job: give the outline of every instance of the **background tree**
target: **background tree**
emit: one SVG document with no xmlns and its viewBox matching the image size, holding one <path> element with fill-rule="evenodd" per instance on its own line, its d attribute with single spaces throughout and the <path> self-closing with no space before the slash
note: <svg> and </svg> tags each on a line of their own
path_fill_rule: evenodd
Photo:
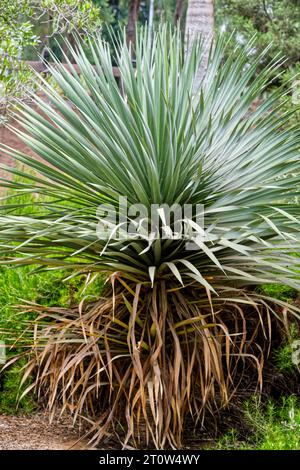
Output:
<svg viewBox="0 0 300 470">
<path fill-rule="evenodd" d="M 28 84 L 31 79 L 31 75 L 27 67 L 19 60 L 25 47 L 36 45 L 39 40 L 33 30 L 33 24 L 25 16 L 33 14 L 33 10 L 29 1 L 23 0 L 17 4 L 7 0 L 1 0 L 0 3 L 0 112 L 3 119 L 8 103 L 12 96 L 19 96 L 22 92 L 24 86 Z"/>
<path fill-rule="evenodd" d="M 228 37 L 233 34 L 235 41 L 231 41 L 231 53 L 236 42 L 243 44 L 255 35 L 255 46 L 248 52 L 249 62 L 259 55 L 264 48 L 269 48 L 263 59 L 258 62 L 258 73 L 277 54 L 285 58 L 280 67 L 280 75 L 274 72 L 273 87 L 277 87 L 283 84 L 287 92 L 281 96 L 281 112 L 290 111 L 299 101 L 299 81 L 293 79 L 300 71 L 300 0 L 247 0 L 215 0 L 215 11 L 216 29 L 224 32 Z M 290 122 L 300 125 L 300 110 L 291 115 Z M 292 83 L 293 90 L 289 91 Z"/>
<path fill-rule="evenodd" d="M 135 44 L 136 34 L 136 26 L 138 19 L 140 3 L 140 0 L 130 0 L 129 3 L 128 15 L 127 32 L 127 42 L 130 43 Z"/>
<path fill-rule="evenodd" d="M 184 0 L 177 0 L 176 3 L 176 5 L 174 17 L 174 22 L 176 25 L 178 21 L 181 20 L 186 5 L 186 1 Z"/>
<path fill-rule="evenodd" d="M 298 66 L 300 59 L 300 0 L 283 0 L 279 1 L 275 0 L 215 0 L 215 12 L 217 29 L 222 30 L 227 34 L 231 34 L 235 31 L 235 39 L 240 43 L 245 43 L 254 35 L 256 35 L 255 47 L 251 52 L 252 56 L 256 56 L 267 46 L 272 45 L 264 60 L 260 65 L 261 69 L 278 52 L 287 59 L 282 65 L 282 69 Z"/>
<path fill-rule="evenodd" d="M 30 86 L 34 85 L 35 80 L 29 67 L 24 59 L 32 58 L 32 50 L 34 54 L 34 58 L 38 58 L 38 54 L 45 44 L 49 45 L 49 38 L 56 34 L 67 36 L 74 31 L 86 35 L 92 33 L 100 28 L 102 20 L 100 12 L 100 7 L 95 5 L 90 1 L 66 0 L 43 0 L 37 3 L 33 0 L 20 0 L 16 2 L 5 0 L 0 0 L 0 106 L 1 120 L 4 121 L 7 110 L 16 97 L 20 98 Z M 106 1 L 102 0 L 102 5 L 106 5 Z M 30 46 L 30 54 L 28 49 Z"/>
<path fill-rule="evenodd" d="M 203 41 L 203 45 L 202 60 L 197 73 L 194 90 L 196 91 L 205 72 L 207 66 L 210 46 L 213 35 L 214 25 L 214 15 L 213 0 L 189 0 L 186 17 L 186 26 L 185 30 L 187 47 L 187 53 L 188 53 L 195 38 L 201 36 Z"/>
</svg>

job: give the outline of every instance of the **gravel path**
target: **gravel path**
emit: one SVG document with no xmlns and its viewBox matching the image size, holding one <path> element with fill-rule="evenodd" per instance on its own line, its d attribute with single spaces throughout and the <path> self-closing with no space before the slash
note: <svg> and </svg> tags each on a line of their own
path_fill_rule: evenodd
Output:
<svg viewBox="0 0 300 470">
<path fill-rule="evenodd" d="M 73 427 L 71 418 L 61 418 L 59 421 L 55 420 L 51 425 L 47 414 L 43 412 L 39 412 L 29 416 L 20 416 L 0 415 L 0 450 L 63 450 L 72 449 L 76 450 L 83 449 L 89 449 L 84 442 L 78 442 L 79 435 Z"/>
</svg>

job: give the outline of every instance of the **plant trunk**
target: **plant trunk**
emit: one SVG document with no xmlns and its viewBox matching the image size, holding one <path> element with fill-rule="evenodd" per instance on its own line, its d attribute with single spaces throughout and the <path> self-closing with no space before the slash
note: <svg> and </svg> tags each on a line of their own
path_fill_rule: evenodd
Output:
<svg viewBox="0 0 300 470">
<path fill-rule="evenodd" d="M 185 40 L 187 49 L 186 53 L 188 54 L 191 48 L 193 41 L 198 38 L 202 39 L 203 43 L 202 60 L 199 68 L 197 74 L 194 87 L 194 92 L 196 93 L 204 76 L 207 67 L 210 47 L 213 36 L 214 26 L 214 19 L 213 0 L 189 0 L 186 18 Z"/>
</svg>

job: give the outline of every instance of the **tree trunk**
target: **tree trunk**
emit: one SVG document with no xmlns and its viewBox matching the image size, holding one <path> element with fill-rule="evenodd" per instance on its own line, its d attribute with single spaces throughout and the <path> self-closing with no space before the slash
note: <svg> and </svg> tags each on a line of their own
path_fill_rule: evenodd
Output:
<svg viewBox="0 0 300 470">
<path fill-rule="evenodd" d="M 185 4 L 185 0 L 177 0 L 176 3 L 176 5 L 174 17 L 174 24 L 176 25 L 182 18 Z"/>
<path fill-rule="evenodd" d="M 128 13 L 127 34 L 127 43 L 130 44 L 130 43 L 134 46 L 136 38 L 136 25 L 138 18 L 140 4 L 140 0 L 130 0 Z"/>
<path fill-rule="evenodd" d="M 213 0 L 189 0 L 188 5 L 186 20 L 185 38 L 187 46 L 187 50 L 186 53 L 188 54 L 193 42 L 196 38 L 202 38 L 203 43 L 202 60 L 199 68 L 197 74 L 194 87 L 194 94 L 198 91 L 201 82 L 205 74 L 208 62 L 209 50 L 213 36 L 214 26 L 214 17 Z"/>
</svg>

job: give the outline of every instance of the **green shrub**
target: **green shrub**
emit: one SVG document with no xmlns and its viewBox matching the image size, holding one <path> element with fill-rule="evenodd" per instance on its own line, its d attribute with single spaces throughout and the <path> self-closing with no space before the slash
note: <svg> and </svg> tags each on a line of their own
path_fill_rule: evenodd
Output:
<svg viewBox="0 0 300 470">
<path fill-rule="evenodd" d="M 282 405 L 276 406 L 271 400 L 268 404 L 264 412 L 256 399 L 245 404 L 245 414 L 246 418 L 253 427 L 255 434 L 255 448 L 259 450 L 300 450 L 300 404 L 294 396 L 290 396 L 282 399 Z"/>
<path fill-rule="evenodd" d="M 246 441 L 240 438 L 238 430 L 232 428 L 220 438 L 215 445 L 215 449 L 220 450 L 230 450 L 234 449 L 243 450 L 300 450 L 300 404 L 294 395 L 289 397 L 283 398 L 281 404 L 277 405 L 271 401 L 264 407 L 255 396 L 244 404 L 244 422 L 253 429 Z"/>
<path fill-rule="evenodd" d="M 285 302 L 292 303 L 295 299 L 297 295 L 297 290 L 293 288 L 286 285 L 278 284 L 264 284 L 257 289 L 258 291 L 259 292 L 267 296 L 272 298 L 281 300 Z"/>
<path fill-rule="evenodd" d="M 293 349 L 292 344 L 295 340 L 299 340 L 299 329 L 297 323 L 292 323 L 290 327 L 290 331 L 288 336 L 283 344 L 275 353 L 275 363 L 278 369 L 282 372 L 291 372 L 299 370 L 292 360 L 294 350 Z"/>
<path fill-rule="evenodd" d="M 32 394 L 27 394 L 19 400 L 20 395 L 26 386 L 30 383 L 29 380 L 20 388 L 20 383 L 23 375 L 23 371 L 24 361 L 19 361 L 19 363 L 14 365 L 8 369 L 5 373 L 1 378 L 0 407 L 0 413 L 12 414 L 16 414 L 19 412 L 29 414 L 35 410 L 37 406 L 36 401 Z"/>
</svg>

